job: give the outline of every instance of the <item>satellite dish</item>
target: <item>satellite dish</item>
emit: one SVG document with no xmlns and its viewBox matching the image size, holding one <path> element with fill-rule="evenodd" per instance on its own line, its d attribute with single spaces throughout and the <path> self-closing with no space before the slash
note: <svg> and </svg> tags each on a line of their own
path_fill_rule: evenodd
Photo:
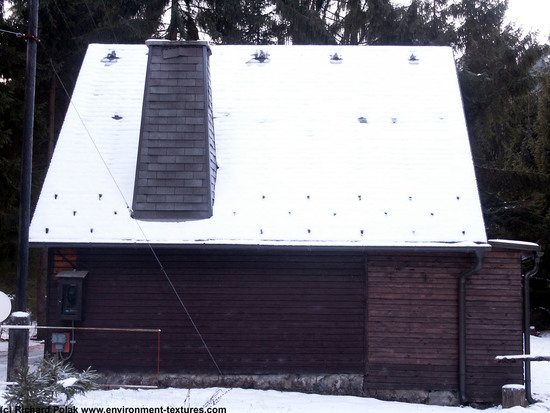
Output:
<svg viewBox="0 0 550 413">
<path fill-rule="evenodd" d="M 9 297 L 4 293 L 0 291 L 0 322 L 3 322 L 10 315 L 12 307 L 11 301 Z"/>
</svg>

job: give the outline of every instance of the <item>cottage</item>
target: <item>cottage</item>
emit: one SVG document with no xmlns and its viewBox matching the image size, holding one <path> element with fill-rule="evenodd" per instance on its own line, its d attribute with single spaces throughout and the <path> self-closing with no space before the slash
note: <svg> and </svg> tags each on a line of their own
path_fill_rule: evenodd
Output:
<svg viewBox="0 0 550 413">
<path fill-rule="evenodd" d="M 49 249 L 48 325 L 70 328 L 49 333 L 47 347 L 80 365 L 141 383 L 159 381 L 170 384 L 248 386 L 375 396 L 383 398 L 491 403 L 499 400 L 502 384 L 524 382 L 522 365 L 495 363 L 495 355 L 522 353 L 523 344 L 521 257 L 530 254 L 537 245 L 487 242 L 452 52 L 448 47 L 269 46 L 210 46 L 205 42 L 173 42 L 153 40 L 144 45 L 90 45 L 84 61 L 31 225 L 31 244 Z"/>
</svg>

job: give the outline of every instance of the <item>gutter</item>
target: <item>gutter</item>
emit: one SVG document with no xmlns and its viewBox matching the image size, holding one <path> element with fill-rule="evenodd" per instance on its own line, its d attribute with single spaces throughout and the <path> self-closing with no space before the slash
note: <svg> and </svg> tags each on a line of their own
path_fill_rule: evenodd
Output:
<svg viewBox="0 0 550 413">
<path fill-rule="evenodd" d="M 475 274 L 481 270 L 483 264 L 484 250 L 480 249 L 475 250 L 476 261 L 473 267 L 462 275 L 459 277 L 458 292 L 458 325 L 459 347 L 459 399 L 461 406 L 467 402 L 466 391 L 466 307 L 466 283 L 469 277 Z"/>
</svg>

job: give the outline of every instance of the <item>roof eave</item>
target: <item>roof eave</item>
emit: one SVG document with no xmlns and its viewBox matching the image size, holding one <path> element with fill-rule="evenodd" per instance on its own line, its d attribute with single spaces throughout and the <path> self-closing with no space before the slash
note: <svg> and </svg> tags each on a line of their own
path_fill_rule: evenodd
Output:
<svg viewBox="0 0 550 413">
<path fill-rule="evenodd" d="M 371 244 L 350 243 L 346 244 L 326 243 L 308 243 L 304 242 L 296 243 L 269 243 L 265 242 L 247 243 L 218 243 L 206 242 L 184 243 L 175 244 L 171 243 L 123 242 L 102 242 L 98 243 L 76 242 L 31 242 L 30 246 L 34 248 L 136 248 L 144 247 L 163 248 L 208 249 L 263 249 L 294 250 L 298 249 L 305 250 L 335 250 L 339 251 L 346 250 L 380 251 L 398 251 L 431 252 L 450 251 L 471 252 L 481 250 L 489 250 L 492 248 L 491 244 L 483 242 L 475 242 L 419 243 Z"/>
</svg>

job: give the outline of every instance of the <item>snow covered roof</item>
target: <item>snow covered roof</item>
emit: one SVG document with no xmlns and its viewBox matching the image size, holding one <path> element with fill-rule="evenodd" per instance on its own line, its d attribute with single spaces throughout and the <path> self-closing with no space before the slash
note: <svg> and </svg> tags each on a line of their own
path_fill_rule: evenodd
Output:
<svg viewBox="0 0 550 413">
<path fill-rule="evenodd" d="M 131 213 L 148 48 L 144 45 L 114 45 L 92 44 L 88 49 L 31 225 L 30 242 L 34 244 L 119 244 L 123 243 L 342 246 L 475 246 L 487 243 L 452 50 L 446 47 L 276 46 L 213 46 L 210 61 L 218 170 L 213 215 L 210 219 L 175 222 L 134 220 Z M 269 58 L 261 63 L 252 56 L 262 48 Z M 341 60 L 330 60 L 336 52 Z"/>
</svg>

